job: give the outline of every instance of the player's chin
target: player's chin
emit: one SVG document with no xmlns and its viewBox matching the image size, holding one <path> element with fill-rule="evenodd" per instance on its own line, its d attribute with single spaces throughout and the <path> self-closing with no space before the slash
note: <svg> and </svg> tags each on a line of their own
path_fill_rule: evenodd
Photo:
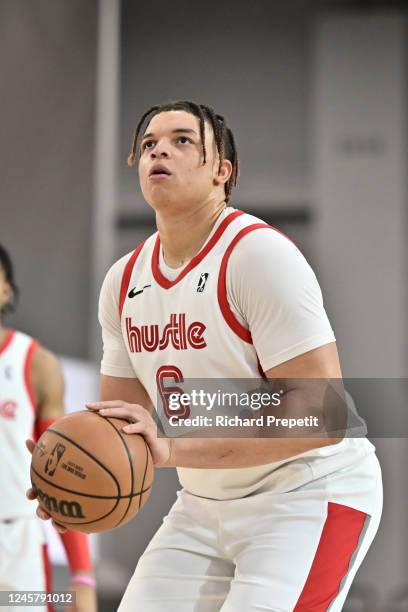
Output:
<svg viewBox="0 0 408 612">
<path fill-rule="evenodd" d="M 176 186 L 172 186 L 161 184 L 155 186 L 144 188 L 142 191 L 145 201 L 157 212 L 172 208 L 182 199 L 182 193 L 178 190 Z"/>
</svg>

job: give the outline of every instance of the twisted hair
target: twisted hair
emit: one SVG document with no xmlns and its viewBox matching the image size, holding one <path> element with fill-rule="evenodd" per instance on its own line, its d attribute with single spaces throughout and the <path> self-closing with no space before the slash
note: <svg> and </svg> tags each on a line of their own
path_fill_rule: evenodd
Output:
<svg viewBox="0 0 408 612">
<path fill-rule="evenodd" d="M 151 120 L 156 115 L 160 113 L 175 110 L 182 110 L 190 113 L 199 119 L 200 138 L 201 142 L 203 158 L 203 165 L 205 165 L 207 158 L 207 152 L 205 140 L 205 120 L 211 125 L 213 131 L 220 162 L 220 167 L 223 159 L 228 159 L 232 164 L 232 172 L 230 177 L 224 186 L 225 194 L 225 202 L 229 201 L 232 191 L 236 187 L 239 176 L 239 160 L 234 137 L 223 116 L 218 114 L 209 106 L 185 100 L 182 100 L 153 106 L 146 111 L 141 118 L 136 128 L 133 142 L 131 152 L 128 158 L 128 165 L 131 166 L 135 163 L 137 155 L 137 145 L 140 132 L 143 125 L 147 119 Z"/>
<path fill-rule="evenodd" d="M 13 265 L 10 257 L 8 253 L 4 247 L 0 243 L 0 266 L 4 273 L 6 281 L 8 282 L 12 289 L 13 294 L 12 299 L 1 308 L 0 314 L 5 314 L 5 313 L 14 311 L 17 301 L 19 293 L 18 287 L 15 282 L 14 275 Z"/>
</svg>

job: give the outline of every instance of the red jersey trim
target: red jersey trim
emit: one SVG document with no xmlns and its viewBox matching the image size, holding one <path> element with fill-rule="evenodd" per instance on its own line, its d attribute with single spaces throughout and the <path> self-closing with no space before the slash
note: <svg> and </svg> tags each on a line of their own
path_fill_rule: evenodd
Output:
<svg viewBox="0 0 408 612">
<path fill-rule="evenodd" d="M 119 303 L 119 315 L 121 319 L 124 303 L 126 299 L 127 292 L 133 268 L 140 253 L 146 241 L 143 241 L 136 249 L 132 254 L 127 263 L 124 270 L 121 283 Z"/>
<path fill-rule="evenodd" d="M 24 365 L 24 379 L 26 388 L 31 404 L 34 413 L 36 413 L 37 405 L 37 400 L 35 394 L 34 388 L 32 383 L 31 368 L 32 361 L 34 353 L 37 348 L 39 344 L 36 340 L 32 340 L 27 352 Z"/>
<path fill-rule="evenodd" d="M 15 330 L 11 329 L 10 329 L 6 335 L 6 336 L 3 342 L 0 346 L 0 354 L 1 354 L 5 351 L 12 341 L 15 334 Z"/>
<path fill-rule="evenodd" d="M 161 244 L 159 235 L 157 236 L 152 255 L 152 259 L 151 262 L 153 275 L 156 281 L 162 288 L 167 289 L 171 288 L 181 280 L 194 268 L 198 265 L 217 243 L 229 225 L 238 217 L 244 214 L 244 211 L 237 210 L 227 216 L 221 223 L 209 241 L 189 263 L 183 269 L 175 279 L 171 281 L 164 276 L 160 270 L 159 265 L 160 246 Z"/>
<path fill-rule="evenodd" d="M 362 512 L 340 504 L 329 502 L 327 517 L 322 532 L 319 544 L 307 579 L 299 599 L 293 612 L 326 612 L 339 593 L 341 584 L 349 570 L 352 557 L 358 546 L 359 540 L 365 525 L 367 515 Z"/>
<path fill-rule="evenodd" d="M 263 228 L 276 229 L 264 223 L 257 223 L 243 228 L 234 238 L 228 247 L 224 255 L 220 266 L 220 270 L 218 278 L 218 283 L 217 292 L 219 305 L 224 318 L 229 327 L 244 341 L 250 344 L 253 344 L 252 337 L 250 331 L 239 322 L 232 311 L 227 296 L 227 282 L 226 278 L 228 261 L 235 246 L 243 237 L 254 230 Z"/>
</svg>

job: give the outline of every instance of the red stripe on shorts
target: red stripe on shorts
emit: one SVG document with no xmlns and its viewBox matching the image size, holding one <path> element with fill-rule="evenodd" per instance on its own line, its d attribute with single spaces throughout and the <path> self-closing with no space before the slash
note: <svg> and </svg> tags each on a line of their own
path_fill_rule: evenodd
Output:
<svg viewBox="0 0 408 612">
<path fill-rule="evenodd" d="M 367 514 L 346 506 L 334 503 L 328 503 L 328 513 L 317 550 L 305 585 L 293 612 L 326 612 L 328 608 L 339 592 L 342 580 L 348 573 L 352 557 L 358 546 L 359 540 L 364 527 Z"/>
</svg>

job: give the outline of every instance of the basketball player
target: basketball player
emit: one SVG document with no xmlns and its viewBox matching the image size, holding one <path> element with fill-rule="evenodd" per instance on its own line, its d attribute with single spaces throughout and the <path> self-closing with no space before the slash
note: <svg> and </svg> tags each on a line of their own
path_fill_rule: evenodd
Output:
<svg viewBox="0 0 408 612">
<path fill-rule="evenodd" d="M 32 506 L 24 496 L 29 482 L 30 458 L 25 446 L 25 440 L 30 436 L 36 438 L 53 422 L 63 415 L 63 381 L 60 367 L 54 355 L 24 333 L 3 327 L 3 317 L 6 312 L 13 310 L 17 296 L 17 292 L 11 260 L 6 250 L 0 245 L 0 478 L 2 489 L 2 499 L 0 509 L 0 590 L 51 590 L 50 575 L 43 530 Z M 71 583 L 69 588 L 76 591 L 76 612 L 92 612 L 96 610 L 95 586 L 87 539 L 83 534 L 68 531 L 61 536 L 71 569 Z"/>
<path fill-rule="evenodd" d="M 107 274 L 101 292 L 99 312 L 104 344 L 101 372 L 101 401 L 87 406 L 103 415 L 123 417 L 131 421 L 123 431 L 143 434 L 150 447 L 156 467 L 177 467 L 182 488 L 177 500 L 140 559 L 120 605 L 119 612 L 216 612 L 247 612 L 255 609 L 276 612 L 340 612 L 354 577 L 378 529 L 382 505 L 381 472 L 372 444 L 366 439 L 316 437 L 234 438 L 160 438 L 152 412 L 158 394 L 165 403 L 169 389 L 189 378 L 259 379 L 259 364 L 268 379 L 296 381 L 284 393 L 286 406 L 296 411 L 308 379 L 342 379 L 334 334 L 326 315 L 318 282 L 307 261 L 289 239 L 257 218 L 228 206 L 238 175 L 238 158 L 233 136 L 224 118 L 205 105 L 183 101 L 150 108 L 138 124 L 129 163 L 138 162 L 140 186 L 146 201 L 155 210 L 158 232 L 116 263 Z"/>
</svg>

